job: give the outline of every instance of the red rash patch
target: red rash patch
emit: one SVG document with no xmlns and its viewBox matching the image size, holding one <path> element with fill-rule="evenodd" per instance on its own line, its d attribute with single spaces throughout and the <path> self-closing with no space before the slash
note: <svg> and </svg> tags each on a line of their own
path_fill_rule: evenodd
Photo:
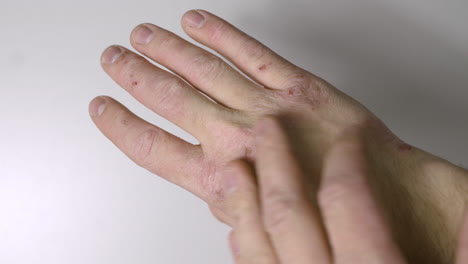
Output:
<svg viewBox="0 0 468 264">
<path fill-rule="evenodd" d="M 132 86 L 134 86 L 138 85 L 138 82 L 137 81 L 133 81 L 132 84 Z"/>
<path fill-rule="evenodd" d="M 265 71 L 266 70 L 268 66 L 272 65 L 272 63 L 267 63 L 269 64 L 264 64 L 259 67 L 258 70 L 263 71 Z"/>
<path fill-rule="evenodd" d="M 303 94 L 300 88 L 296 87 L 292 88 L 291 88 L 287 90 L 286 91 L 289 96 L 298 96 Z"/>
<path fill-rule="evenodd" d="M 408 144 L 404 143 L 403 144 L 399 144 L 398 146 L 398 150 L 406 152 L 407 151 L 409 151 L 413 149 L 413 147 Z"/>
</svg>

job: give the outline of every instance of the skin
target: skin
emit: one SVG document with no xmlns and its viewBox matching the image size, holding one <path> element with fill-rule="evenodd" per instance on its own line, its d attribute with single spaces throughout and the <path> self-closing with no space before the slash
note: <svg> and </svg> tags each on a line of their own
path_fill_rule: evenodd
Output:
<svg viewBox="0 0 468 264">
<path fill-rule="evenodd" d="M 194 40 L 216 51 L 238 68 L 233 68 L 216 56 L 155 25 L 145 24 L 136 27 L 131 34 L 130 42 L 137 51 L 174 72 L 170 73 L 154 65 L 142 56 L 120 46 L 111 46 L 101 55 L 102 67 L 109 76 L 144 105 L 188 132 L 199 140 L 200 145 L 193 145 L 141 119 L 110 97 L 97 97 L 90 103 L 89 112 L 95 124 L 118 148 L 137 164 L 193 193 L 208 203 L 213 214 L 229 225 L 233 224 L 232 210 L 225 203 L 222 168 L 231 160 L 242 159 L 254 163 L 258 154 L 254 142 L 253 124 L 265 116 L 275 116 L 284 128 L 300 167 L 308 176 L 305 180 L 310 204 L 317 206 L 316 198 L 324 156 L 337 136 L 351 127 L 359 127 L 365 132 L 363 144 L 369 154 L 369 183 L 372 188 L 405 258 L 414 263 L 448 263 L 453 260 L 456 236 L 468 188 L 467 171 L 433 155 L 401 141 L 374 115 L 362 105 L 320 78 L 294 65 L 220 18 L 205 11 L 189 11 L 182 18 L 182 28 Z"/>
<path fill-rule="evenodd" d="M 255 129 L 257 151 L 258 155 L 255 164 L 255 173 L 249 164 L 239 159 L 227 165 L 224 175 L 226 202 L 232 209 L 235 220 L 230 236 L 231 248 L 237 264 L 245 264 L 249 263 L 264 264 L 286 263 L 291 264 L 313 263 L 326 264 L 380 263 L 385 264 L 402 264 L 406 262 L 397 245 L 393 240 L 391 231 L 381 210 L 376 202 L 368 181 L 368 159 L 361 131 L 357 129 L 348 129 L 333 144 L 325 157 L 319 190 L 317 194 L 318 208 L 313 207 L 308 198 L 305 186 L 305 177 L 292 153 L 289 141 L 277 120 L 268 118 L 259 122 Z M 466 238 L 468 240 L 468 219 L 465 211 L 464 223 L 460 231 L 456 264 L 468 263 Z"/>
</svg>

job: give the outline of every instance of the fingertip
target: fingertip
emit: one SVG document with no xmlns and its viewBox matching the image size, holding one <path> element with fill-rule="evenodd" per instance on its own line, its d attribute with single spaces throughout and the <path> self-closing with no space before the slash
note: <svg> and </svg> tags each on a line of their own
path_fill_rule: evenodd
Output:
<svg viewBox="0 0 468 264">
<path fill-rule="evenodd" d="M 260 137 L 264 136 L 265 132 L 268 130 L 268 126 L 272 124 L 269 123 L 271 123 L 268 117 L 266 118 L 264 118 L 258 121 L 257 122 L 254 127 L 254 132 L 256 136 L 256 137 Z"/>
<path fill-rule="evenodd" d="M 149 43 L 152 39 L 154 37 L 154 33 L 152 29 L 155 26 L 150 23 L 142 23 L 134 27 L 130 34 L 130 42 L 135 48 L 140 45 L 144 45 Z"/>
<path fill-rule="evenodd" d="M 336 200 L 347 200 L 341 196 L 357 195 L 361 197 L 365 191 L 366 195 L 372 196 L 368 180 L 368 168 L 366 156 L 364 150 L 363 144 L 359 136 L 359 131 L 352 128 L 342 132 L 333 143 L 325 157 L 318 195 L 318 200 L 322 208 L 328 207 L 331 203 L 333 207 Z"/>
<path fill-rule="evenodd" d="M 229 195 L 235 192 L 240 188 L 244 187 L 250 179 L 250 175 L 252 174 L 252 170 L 250 166 L 246 161 L 238 159 L 239 160 L 234 160 L 228 163 L 225 167 L 222 172 L 223 176 L 223 188 L 226 195 Z"/>
<path fill-rule="evenodd" d="M 241 172 L 237 163 L 231 162 L 231 163 L 227 165 L 223 172 L 223 186 L 224 192 L 226 195 L 230 195 L 236 191 L 237 191 L 239 182 L 239 175 Z"/>
<path fill-rule="evenodd" d="M 279 129 L 279 122 L 276 117 L 272 116 L 265 116 L 265 117 L 261 119 L 256 123 L 254 127 L 254 131 L 256 138 L 260 140 L 262 139 L 268 134 L 273 131 L 275 131 Z"/>
<path fill-rule="evenodd" d="M 347 144 L 352 145 L 356 146 L 354 147 L 362 146 L 363 144 L 364 131 L 362 127 L 355 125 L 353 125 L 346 128 L 339 132 L 336 138 L 334 146 L 338 146 L 340 147 Z"/>
<path fill-rule="evenodd" d="M 106 106 L 108 102 L 104 96 L 98 96 L 91 100 L 88 107 L 89 115 L 92 117 L 99 117 L 105 110 Z"/>
<path fill-rule="evenodd" d="M 203 27 L 206 22 L 208 13 L 206 11 L 198 9 L 193 9 L 184 13 L 181 19 L 181 23 L 183 26 L 187 26 L 188 28 L 192 28 L 199 29 Z"/>
<path fill-rule="evenodd" d="M 355 172 L 353 175 L 360 175 L 366 173 L 367 156 L 362 128 L 354 127 L 349 127 L 339 133 L 335 140 L 332 144 L 326 155 L 324 168 L 325 172 L 323 177 L 326 178 L 331 175 L 347 175 L 350 173 L 339 173 L 344 171 Z"/>
<path fill-rule="evenodd" d="M 100 60 L 101 61 L 101 65 L 106 65 L 115 63 L 121 56 L 125 51 L 126 49 L 119 45 L 112 45 L 108 47 L 102 52 Z"/>
<path fill-rule="evenodd" d="M 213 216 L 218 220 L 223 223 L 231 227 L 233 227 L 235 222 L 235 220 L 228 210 L 224 209 L 225 208 L 221 209 L 223 207 L 219 207 L 212 205 L 208 205 L 208 207 Z"/>
</svg>

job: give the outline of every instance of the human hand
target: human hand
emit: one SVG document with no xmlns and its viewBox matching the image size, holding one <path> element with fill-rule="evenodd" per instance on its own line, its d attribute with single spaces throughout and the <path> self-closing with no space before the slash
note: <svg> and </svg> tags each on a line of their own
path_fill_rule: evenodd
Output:
<svg viewBox="0 0 468 264">
<path fill-rule="evenodd" d="M 445 173 L 449 164 L 401 141 L 388 130 L 385 125 L 362 105 L 318 77 L 292 64 L 255 40 L 221 19 L 205 11 L 189 11 L 182 19 L 182 27 L 193 39 L 221 54 L 249 76 L 250 80 L 216 56 L 155 25 L 145 24 L 138 27 L 131 33 L 131 43 L 136 50 L 176 73 L 170 73 L 152 64 L 143 57 L 120 46 L 111 46 L 102 55 L 102 67 L 113 79 L 144 105 L 187 131 L 200 141 L 201 145 L 192 145 L 141 119 L 110 97 L 98 97 L 90 103 L 90 113 L 95 124 L 118 148 L 139 165 L 164 178 L 190 191 L 209 203 L 214 214 L 228 224 L 233 224 L 229 208 L 225 206 L 220 169 L 231 160 L 245 158 L 254 162 L 256 154 L 252 129 L 254 123 L 266 114 L 279 117 L 286 127 L 301 166 L 310 177 L 306 179 L 308 192 L 311 197 L 315 197 L 323 158 L 338 133 L 351 126 L 359 125 L 366 128 L 366 146 L 372 154 L 369 165 L 374 177 L 371 182 L 395 232 L 396 238 L 406 254 L 416 262 L 424 262 L 428 259 L 443 263 L 451 257 L 453 237 L 456 217 L 461 214 L 460 204 L 452 201 L 461 201 L 462 193 L 452 187 L 460 183 Z M 439 201 L 448 201 L 453 206 L 448 207 Z M 457 169 L 451 169 L 451 174 L 459 173 Z M 202 95 L 199 90 L 209 96 L 213 101 Z M 427 236 L 429 230 L 437 235 Z M 428 251 L 420 251 L 420 244 Z M 443 172 L 445 177 L 436 177 Z"/>
<path fill-rule="evenodd" d="M 367 181 L 369 173 L 365 147 L 361 133 L 357 128 L 346 130 L 333 144 L 325 158 L 318 195 L 319 207 L 314 207 L 309 201 L 304 176 L 294 156 L 286 135 L 275 119 L 267 118 L 256 126 L 256 144 L 257 156 L 254 170 L 246 161 L 238 160 L 228 165 L 224 174 L 226 201 L 231 209 L 235 220 L 230 235 L 231 248 L 237 264 L 253 263 L 257 264 L 292 263 L 333 263 L 342 264 L 361 263 L 403 264 L 407 263 L 393 239 L 392 233 L 376 201 Z M 468 218 L 465 212 L 465 220 L 460 235 L 457 264 L 468 263 Z"/>
</svg>

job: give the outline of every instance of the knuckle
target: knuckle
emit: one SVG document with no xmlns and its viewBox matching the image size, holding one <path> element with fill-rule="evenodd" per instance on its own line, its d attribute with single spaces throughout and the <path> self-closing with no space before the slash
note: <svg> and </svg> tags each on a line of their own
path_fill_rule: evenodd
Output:
<svg viewBox="0 0 468 264">
<path fill-rule="evenodd" d="M 345 203 L 350 199 L 354 197 L 362 191 L 362 187 L 360 183 L 353 183 L 349 181 L 345 180 L 337 179 L 327 183 L 319 189 L 318 194 L 318 202 L 321 208 L 333 209 Z"/>
<path fill-rule="evenodd" d="M 294 99 L 298 98 L 302 100 L 313 108 L 328 102 L 330 94 L 327 85 L 317 77 L 313 76 L 309 73 L 302 70 L 294 70 L 286 79 L 282 87 L 284 87 L 283 94 L 285 97 Z"/>
<path fill-rule="evenodd" d="M 164 106 L 170 106 L 172 101 L 178 98 L 178 95 L 184 87 L 184 83 L 180 80 L 176 78 L 168 77 L 164 77 L 158 80 L 157 81 L 156 85 L 158 92 L 154 94 L 157 96 L 156 100 L 155 100 L 159 105 Z"/>
<path fill-rule="evenodd" d="M 149 166 L 152 162 L 151 158 L 155 140 L 157 132 L 154 130 L 147 130 L 138 135 L 134 143 L 132 152 L 135 162 L 139 165 L 143 167 Z"/>
<path fill-rule="evenodd" d="M 311 87 L 313 82 L 311 77 L 308 74 L 301 70 L 293 70 L 293 72 L 287 77 L 284 85 L 283 86 L 287 88 L 288 93 L 291 95 L 303 95 L 307 89 Z"/>
<path fill-rule="evenodd" d="M 226 34 L 226 33 L 229 29 L 230 28 L 228 24 L 224 22 L 216 22 L 218 23 L 213 23 L 209 30 L 208 31 L 208 37 L 211 42 L 216 42 Z"/>
<path fill-rule="evenodd" d="M 158 52 L 163 53 L 168 50 L 176 46 L 177 46 L 180 41 L 180 39 L 172 34 L 167 34 L 161 38 L 157 46 L 155 46 L 155 48 L 157 47 Z"/>
<path fill-rule="evenodd" d="M 288 220 L 295 212 L 298 205 L 297 199 L 288 194 L 281 191 L 275 190 L 271 190 L 266 193 L 264 199 L 264 222 L 265 228 L 267 232 L 272 233 L 281 232 L 282 229 L 286 228 Z"/>
<path fill-rule="evenodd" d="M 191 63 L 191 68 L 193 69 L 191 73 L 191 77 L 198 81 L 206 83 L 212 82 L 218 78 L 227 68 L 225 63 L 214 55 L 210 54 L 201 54 L 194 57 Z"/>
<path fill-rule="evenodd" d="M 243 42 L 240 47 L 239 54 L 243 56 L 248 58 L 250 60 L 256 61 L 260 60 L 267 54 L 269 49 L 267 48 L 258 41 L 255 39 L 251 37 L 246 37 L 246 38 Z"/>
</svg>

